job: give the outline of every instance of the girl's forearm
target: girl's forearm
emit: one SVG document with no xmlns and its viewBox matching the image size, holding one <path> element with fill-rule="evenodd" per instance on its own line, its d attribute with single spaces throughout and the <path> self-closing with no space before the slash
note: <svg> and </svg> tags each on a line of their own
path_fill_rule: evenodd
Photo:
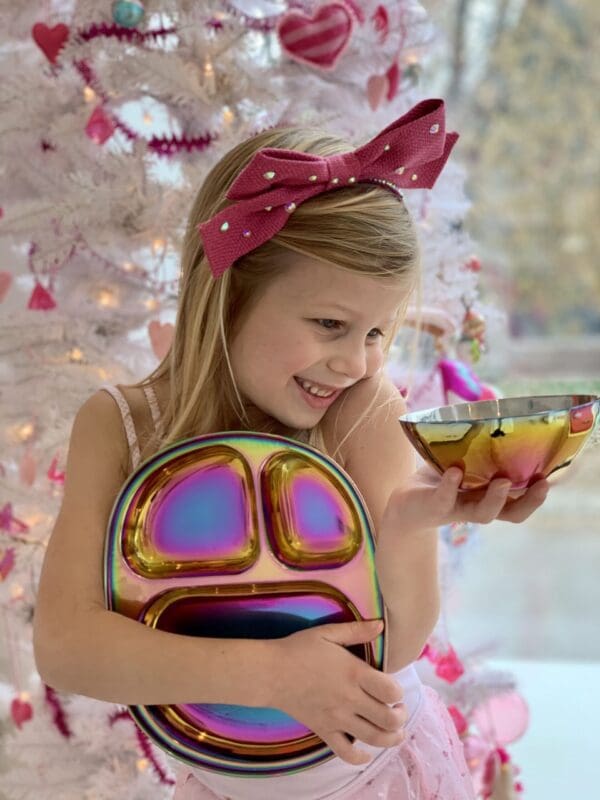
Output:
<svg viewBox="0 0 600 800">
<path fill-rule="evenodd" d="M 268 640 L 223 639 L 203 638 L 170 633 L 154 629 L 114 612 L 99 608 L 83 614 L 69 634 L 36 636 L 34 640 L 37 667 L 44 682 L 58 690 L 125 705 L 142 705 L 217 702 L 255 706 L 269 705 L 271 684 L 276 667 L 273 650 Z"/>
<path fill-rule="evenodd" d="M 395 672 L 416 660 L 419 656 L 438 619 L 440 607 L 440 598 L 438 572 L 438 529 L 430 529 L 413 532 L 399 532 L 393 538 L 389 537 L 378 548 L 376 554 L 377 571 L 387 611 L 387 656 L 385 668 L 387 672 Z M 388 549 L 393 543 L 393 553 Z"/>
</svg>

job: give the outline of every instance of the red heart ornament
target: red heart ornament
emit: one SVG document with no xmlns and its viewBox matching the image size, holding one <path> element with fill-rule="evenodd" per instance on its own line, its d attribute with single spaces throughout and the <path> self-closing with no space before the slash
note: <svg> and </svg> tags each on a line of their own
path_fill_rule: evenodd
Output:
<svg viewBox="0 0 600 800">
<path fill-rule="evenodd" d="M 32 37 L 51 63 L 55 65 L 58 54 L 69 37 L 69 28 L 63 24 L 57 24 L 52 29 L 43 23 L 36 23 L 32 28 Z"/>
<path fill-rule="evenodd" d="M 153 351 L 157 358 L 161 360 L 165 357 L 169 350 L 173 339 L 174 327 L 171 323 L 167 323 L 161 324 L 158 320 L 154 320 L 149 323 L 148 328 L 149 335 Z"/>
<path fill-rule="evenodd" d="M 335 2 L 321 6 L 312 18 L 299 11 L 292 11 L 284 15 L 280 20 L 277 27 L 279 39 L 283 50 L 293 59 L 325 70 L 333 68 L 349 43 L 353 28 L 353 18 L 344 4 Z"/>
<path fill-rule="evenodd" d="M 11 715 L 14 722 L 19 729 L 23 723 L 31 719 L 33 715 L 33 709 L 30 703 L 23 701 L 16 697 L 11 704 Z"/>
</svg>

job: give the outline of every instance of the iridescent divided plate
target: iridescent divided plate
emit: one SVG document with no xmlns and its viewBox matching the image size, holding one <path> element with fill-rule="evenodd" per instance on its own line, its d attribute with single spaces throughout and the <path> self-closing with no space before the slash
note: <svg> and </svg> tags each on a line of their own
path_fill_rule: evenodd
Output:
<svg viewBox="0 0 600 800">
<path fill-rule="evenodd" d="M 237 432 L 196 437 L 166 448 L 145 462 L 126 482 L 115 503 L 107 530 L 104 583 L 107 607 L 154 628 L 185 635 L 227 638 L 275 638 L 321 624 L 383 617 L 383 605 L 376 578 L 372 529 L 367 509 L 351 479 L 334 461 L 311 447 L 279 436 Z M 199 703 L 191 701 L 176 705 L 131 706 L 129 710 L 141 729 L 161 748 L 190 765 L 234 775 L 269 775 L 296 772 L 332 758 L 332 751 L 309 728 L 277 709 Z M 376 668 L 383 668 L 384 642 L 382 635 L 373 642 L 350 649 Z"/>
<path fill-rule="evenodd" d="M 453 466 L 459 466 L 464 472 L 461 490 L 483 488 L 494 478 L 501 477 L 511 478 L 514 489 L 522 489 L 539 479 L 569 465 L 581 449 L 592 432 L 599 413 L 600 399 L 594 395 L 550 395 L 499 399 L 465 403 L 408 413 L 398 419 L 414 447 L 423 458 L 441 473 Z"/>
</svg>

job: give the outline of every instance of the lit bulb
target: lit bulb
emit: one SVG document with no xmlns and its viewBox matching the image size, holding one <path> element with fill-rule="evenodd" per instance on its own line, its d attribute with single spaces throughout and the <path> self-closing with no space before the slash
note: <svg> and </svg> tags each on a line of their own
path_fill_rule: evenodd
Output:
<svg viewBox="0 0 600 800">
<path fill-rule="evenodd" d="M 119 303 L 116 295 L 113 291 L 106 289 L 101 289 L 98 293 L 97 298 L 98 306 L 106 308 L 113 308 L 118 307 Z"/>
<path fill-rule="evenodd" d="M 139 758 L 136 763 L 137 765 L 137 769 L 141 772 L 145 771 L 147 769 L 148 765 L 149 764 L 148 759 L 144 758 Z"/>
<path fill-rule="evenodd" d="M 28 422 L 17 428 L 17 435 L 20 441 L 25 442 L 29 441 L 33 437 L 34 433 L 34 423 Z"/>
<path fill-rule="evenodd" d="M 92 87 L 86 86 L 83 91 L 85 102 L 90 103 L 94 102 L 96 100 L 97 96 L 95 92 Z"/>
<path fill-rule="evenodd" d="M 228 125 L 232 123 L 234 119 L 234 114 L 229 106 L 224 106 L 222 114 L 223 122 Z"/>
<path fill-rule="evenodd" d="M 153 119 L 151 114 L 147 112 L 143 114 L 143 120 L 145 124 L 149 125 L 152 123 Z"/>
<path fill-rule="evenodd" d="M 30 693 L 28 692 L 24 691 L 20 693 L 19 698 L 22 702 L 28 702 L 30 699 Z"/>
<path fill-rule="evenodd" d="M 110 377 L 110 373 L 108 371 L 101 367 L 99 367 L 97 371 L 98 371 L 98 375 L 101 381 L 106 382 L 108 381 Z"/>
<path fill-rule="evenodd" d="M 164 250 L 166 243 L 165 239 L 159 238 L 155 238 L 152 242 L 152 248 L 154 255 L 160 250 Z"/>
<path fill-rule="evenodd" d="M 11 587 L 11 597 L 16 600 L 21 599 L 24 595 L 24 590 L 22 586 L 18 584 L 13 584 Z"/>
<path fill-rule="evenodd" d="M 156 310 L 159 306 L 159 305 L 158 301 L 154 298 L 150 298 L 146 300 L 145 299 L 144 304 L 148 310 L 152 311 Z"/>
<path fill-rule="evenodd" d="M 78 363 L 82 362 L 84 357 L 83 351 L 77 347 L 73 347 L 69 354 L 70 361 Z"/>
<path fill-rule="evenodd" d="M 210 78 L 214 76 L 214 69 L 212 63 L 212 62 L 208 57 L 205 62 L 204 69 L 204 73 L 206 78 Z"/>
<path fill-rule="evenodd" d="M 133 271 L 134 269 L 134 265 L 132 262 L 126 261 L 122 264 L 124 271 L 129 272 Z"/>
</svg>

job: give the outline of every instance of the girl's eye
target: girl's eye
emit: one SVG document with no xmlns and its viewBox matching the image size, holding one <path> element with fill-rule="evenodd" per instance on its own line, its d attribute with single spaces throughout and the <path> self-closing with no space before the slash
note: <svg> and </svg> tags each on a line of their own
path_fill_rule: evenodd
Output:
<svg viewBox="0 0 600 800">
<path fill-rule="evenodd" d="M 316 319 L 317 324 L 327 330 L 338 330 L 342 327 L 344 323 L 338 320 L 330 319 Z M 378 328 L 374 328 L 368 333 L 369 338 L 374 339 L 384 336 L 383 332 Z"/>
</svg>

